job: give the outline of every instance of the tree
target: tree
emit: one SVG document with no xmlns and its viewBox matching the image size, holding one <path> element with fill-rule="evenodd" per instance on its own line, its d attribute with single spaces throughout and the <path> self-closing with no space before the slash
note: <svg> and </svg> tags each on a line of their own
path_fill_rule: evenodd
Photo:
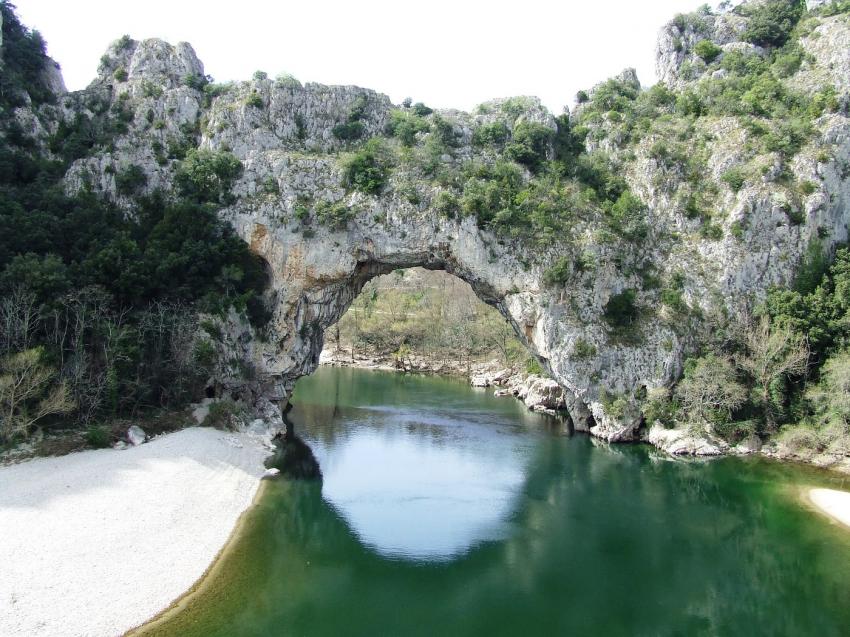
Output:
<svg viewBox="0 0 850 637">
<path fill-rule="evenodd" d="M 824 365 L 821 374 L 821 381 L 806 392 L 806 396 L 815 405 L 818 412 L 826 423 L 839 425 L 846 431 L 850 425 L 850 350 L 844 350 L 832 356 Z"/>
<path fill-rule="evenodd" d="M 807 371 L 810 352 L 807 339 L 803 336 L 782 325 L 773 324 L 768 317 L 762 317 L 759 322 L 746 328 L 743 337 L 746 353 L 738 358 L 737 365 L 753 379 L 755 393 L 754 399 L 761 407 L 768 430 L 775 430 L 777 416 L 781 408 L 780 399 L 774 395 L 775 386 L 789 377 L 801 375 Z"/>
<path fill-rule="evenodd" d="M 746 389 L 737 379 L 735 368 L 729 359 L 711 354 L 689 362 L 684 377 L 676 389 L 676 395 L 681 405 L 683 414 L 692 422 L 703 424 L 714 424 L 727 421 L 731 418 L 732 413 L 745 402 L 747 395 Z"/>
<path fill-rule="evenodd" d="M 234 181 L 241 175 L 243 167 L 240 161 L 232 153 L 223 151 L 197 150 L 192 149 L 188 152 L 185 159 L 181 164 L 175 174 L 175 184 L 182 195 L 186 197 L 202 203 L 206 202 L 219 203 L 225 200 Z"/>
<path fill-rule="evenodd" d="M 373 138 L 366 143 L 361 150 L 349 156 L 344 165 L 344 178 L 347 186 L 365 193 L 375 195 L 382 191 L 387 180 L 393 163 L 392 153 L 385 143 L 378 138 Z"/>
<path fill-rule="evenodd" d="M 769 0 L 750 8 L 750 19 L 743 36 L 746 41 L 759 46 L 780 47 L 788 40 L 793 29 L 806 10 L 806 0 Z"/>
<path fill-rule="evenodd" d="M 49 415 L 67 413 L 75 407 L 70 398 L 65 382 L 53 383 L 56 372 L 43 363 L 43 352 L 41 348 L 34 348 L 6 356 L 0 363 L 0 442 L 9 443 L 20 435 L 26 435 L 31 427 L 39 420 Z"/>
</svg>

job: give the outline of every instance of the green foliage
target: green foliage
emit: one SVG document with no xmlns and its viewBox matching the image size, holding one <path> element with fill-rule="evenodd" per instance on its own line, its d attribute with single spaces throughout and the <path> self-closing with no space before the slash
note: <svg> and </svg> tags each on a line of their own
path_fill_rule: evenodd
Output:
<svg viewBox="0 0 850 637">
<path fill-rule="evenodd" d="M 805 12 L 806 4 L 804 0 L 768 0 L 763 3 L 744 6 L 749 17 L 749 21 L 743 35 L 743 39 L 756 45 L 766 47 L 780 47 L 787 41 L 797 23 Z"/>
<path fill-rule="evenodd" d="M 746 173 L 739 167 L 733 167 L 728 170 L 721 176 L 721 180 L 726 183 L 733 192 L 739 192 L 743 186 L 746 180 Z"/>
<path fill-rule="evenodd" d="M 147 175 L 141 167 L 135 164 L 130 164 L 118 172 L 115 176 L 116 189 L 118 193 L 125 196 L 129 196 L 138 193 L 147 183 Z"/>
<path fill-rule="evenodd" d="M 264 106 L 264 102 L 262 96 L 255 90 L 253 90 L 246 99 L 246 105 L 255 108 L 262 109 Z"/>
<path fill-rule="evenodd" d="M 738 374 L 732 362 L 727 358 L 710 353 L 703 357 L 687 359 L 685 366 L 684 376 L 676 389 L 676 397 L 682 408 L 681 415 L 683 420 L 697 424 L 707 424 L 716 430 L 732 420 L 733 413 L 743 405 L 747 397 L 747 391 L 743 384 L 738 381 Z"/>
<path fill-rule="evenodd" d="M 433 113 L 433 109 L 428 107 L 421 102 L 416 102 L 412 107 L 413 114 L 420 117 L 425 117 Z"/>
<path fill-rule="evenodd" d="M 103 425 L 93 424 L 86 429 L 84 436 L 86 443 L 91 447 L 96 449 L 109 447 L 111 443 L 111 436 L 108 430 Z"/>
<path fill-rule="evenodd" d="M 433 206 L 436 211 L 443 216 L 448 218 L 452 218 L 456 217 L 460 210 L 460 203 L 457 197 L 449 191 L 441 190 L 436 196 L 434 200 Z"/>
<path fill-rule="evenodd" d="M 399 139 L 403 145 L 410 147 L 414 146 L 416 141 L 416 134 L 430 132 L 430 124 L 422 117 L 415 114 L 400 110 L 393 110 L 390 114 L 390 121 L 387 127 L 387 131 L 390 135 Z"/>
<path fill-rule="evenodd" d="M 232 400 L 220 400 L 213 403 L 209 406 L 209 412 L 202 422 L 202 426 L 206 427 L 210 427 L 222 430 L 233 430 L 237 428 L 241 419 L 244 415 L 244 409 Z"/>
<path fill-rule="evenodd" d="M 607 203 L 604 207 L 606 215 L 605 219 L 609 228 L 613 233 L 618 234 L 628 241 L 640 241 L 648 235 L 648 226 L 645 218 L 647 206 L 637 197 L 626 189 L 614 203 Z"/>
<path fill-rule="evenodd" d="M 510 159 L 529 168 L 533 171 L 539 170 L 542 164 L 546 160 L 550 150 L 553 137 L 553 131 L 544 125 L 530 122 L 522 122 L 514 128 L 511 140 L 505 147 L 505 155 Z"/>
<path fill-rule="evenodd" d="M 365 131 L 365 126 L 361 120 L 365 117 L 365 113 L 368 103 L 365 97 L 361 95 L 354 102 L 350 110 L 346 121 L 335 126 L 332 130 L 332 134 L 339 139 L 345 141 L 352 141 L 361 138 Z"/>
<path fill-rule="evenodd" d="M 596 356 L 597 352 L 595 345 L 583 339 L 577 339 L 573 346 L 571 357 L 575 359 L 582 360 L 590 359 Z"/>
<path fill-rule="evenodd" d="M 3 68 L 0 74 L 0 104 L 7 109 L 25 105 L 24 93 L 28 94 L 34 105 L 55 102 L 55 97 L 47 84 L 45 71 L 48 63 L 45 41 L 38 31 L 30 30 L 21 24 L 15 12 L 15 6 L 5 1 L 0 4 L 2 16 L 2 50 Z"/>
<path fill-rule="evenodd" d="M 128 78 L 128 73 L 124 67 L 118 67 L 113 74 L 114 79 L 119 82 L 125 82 Z"/>
<path fill-rule="evenodd" d="M 344 161 L 343 170 L 345 185 L 350 188 L 372 195 L 378 195 L 384 188 L 394 163 L 394 159 L 391 151 L 384 141 L 378 138 L 372 138 L 359 150 L 351 155 Z"/>
<path fill-rule="evenodd" d="M 275 77 L 275 82 L 276 86 L 283 88 L 298 89 L 302 88 L 302 84 L 296 77 L 289 73 L 281 73 Z"/>
<path fill-rule="evenodd" d="M 536 375 L 541 376 L 545 375 L 544 371 L 542 367 L 537 359 L 533 357 L 529 357 L 526 361 L 525 368 L 526 373 L 530 375 Z"/>
<path fill-rule="evenodd" d="M 660 389 L 650 392 L 648 398 L 641 406 L 645 422 L 650 427 L 657 422 L 667 429 L 673 428 L 676 423 L 676 418 L 681 407 L 668 390 L 664 389 Z"/>
<path fill-rule="evenodd" d="M 489 146 L 499 147 L 505 143 L 509 136 L 510 132 L 506 124 L 501 121 L 496 121 L 488 124 L 483 124 L 474 130 L 472 140 L 473 144 L 480 147 Z"/>
<path fill-rule="evenodd" d="M 355 120 L 339 124 L 333 127 L 332 134 L 337 138 L 344 141 L 352 141 L 361 138 L 365 131 L 365 125 L 360 121 Z"/>
<path fill-rule="evenodd" d="M 329 227 L 334 230 L 344 229 L 347 225 L 348 221 L 355 216 L 356 212 L 353 208 L 349 208 L 343 201 L 333 202 L 323 200 L 315 205 L 316 216 L 320 223 Z"/>
<path fill-rule="evenodd" d="M 550 286 L 563 285 L 570 279 L 572 271 L 572 262 L 568 257 L 562 256 L 551 266 L 544 271 L 543 277 L 544 283 Z"/>
<path fill-rule="evenodd" d="M 603 316 L 605 320 L 610 326 L 616 330 L 630 329 L 639 319 L 639 309 L 636 302 L 637 296 L 636 290 L 628 288 L 619 293 L 611 296 L 605 306 Z"/>
<path fill-rule="evenodd" d="M 722 53 L 722 49 L 710 40 L 706 39 L 698 41 L 694 48 L 694 52 L 708 64 L 712 63 Z"/>
<path fill-rule="evenodd" d="M 141 85 L 143 97 L 156 99 L 162 96 L 163 92 L 163 87 L 153 82 L 147 80 L 143 80 Z"/>
<path fill-rule="evenodd" d="M 175 174 L 175 183 L 182 196 L 200 203 L 225 203 L 229 198 L 230 190 L 234 181 L 242 174 L 243 167 L 240 161 L 231 153 L 224 151 L 216 151 L 193 149 L 187 152 L 185 160 L 181 162 Z"/>
<path fill-rule="evenodd" d="M 204 91 L 211 82 L 211 77 L 195 73 L 186 74 L 182 79 L 182 84 L 187 87 L 199 91 Z"/>
<path fill-rule="evenodd" d="M 280 194 L 280 188 L 277 179 L 273 176 L 269 175 L 263 182 L 262 185 L 262 189 L 264 193 L 271 195 L 276 195 Z"/>
<path fill-rule="evenodd" d="M 669 283 L 661 292 L 661 302 L 676 314 L 686 314 L 689 308 L 683 297 L 684 285 L 684 276 L 680 273 L 674 274 Z"/>
<path fill-rule="evenodd" d="M 459 141 L 454 122 L 438 115 L 433 116 L 434 135 L 442 149 L 450 149 L 458 146 Z"/>
</svg>

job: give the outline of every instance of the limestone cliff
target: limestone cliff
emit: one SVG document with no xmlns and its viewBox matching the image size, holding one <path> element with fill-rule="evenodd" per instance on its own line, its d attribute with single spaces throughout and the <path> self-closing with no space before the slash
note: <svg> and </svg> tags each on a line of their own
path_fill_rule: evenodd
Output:
<svg viewBox="0 0 850 637">
<path fill-rule="evenodd" d="M 132 215 L 133 198 L 119 192 L 115 177 L 132 164 L 147 176 L 142 191 L 171 190 L 180 156 L 189 148 L 232 152 L 245 166 L 222 213 L 268 265 L 271 321 L 259 334 L 233 314 L 225 336 L 232 366 L 219 379 L 228 389 L 261 399 L 286 400 L 297 378 L 316 369 L 325 329 L 337 321 L 368 279 L 406 266 L 443 269 L 469 282 L 477 295 L 511 321 L 519 337 L 570 396 L 568 408 L 575 425 L 609 441 L 636 440 L 640 435 L 640 401 L 655 388 L 669 386 L 681 373 L 684 355 L 696 348 L 716 316 L 729 321 L 745 315 L 770 286 L 790 284 L 809 245 L 816 240 L 825 250 L 847 239 L 850 145 L 847 97 L 850 86 L 850 29 L 846 14 L 818 18 L 799 41 L 805 55 L 800 68 L 781 82 L 786 88 L 811 97 L 828 85 L 838 105 L 815 116 L 812 129 L 793 154 L 754 147 L 755 132 L 741 118 L 708 114 L 681 122 L 671 116 L 652 119 L 642 137 L 625 129 L 616 108 L 588 115 L 605 84 L 590 93 L 569 117 L 584 128 L 586 151 L 607 153 L 629 190 L 643 203 L 641 240 L 618 239 L 621 228 L 605 226 L 602 206 L 548 211 L 563 221 L 532 241 L 519 229 L 507 233 L 456 207 L 461 177 L 505 158 L 504 140 L 483 144 L 476 131 L 488 130 L 511 140 L 532 124 L 552 132 L 544 153 L 549 159 L 558 153 L 554 135 L 565 127 L 533 97 L 490 102 L 471 112 L 421 110 L 418 116 L 428 124 L 404 141 L 386 134 L 395 112 L 411 114 L 411 107 L 395 107 L 385 95 L 355 87 L 333 87 L 259 75 L 251 81 L 204 88 L 204 69 L 190 45 L 122 39 L 110 46 L 96 79 L 86 90 L 67 95 L 32 118 L 20 109 L 32 132 L 45 138 L 62 122 L 81 114 L 125 113 L 126 125 L 93 155 L 75 161 L 64 179 L 69 192 L 87 188 L 116 200 Z M 659 76 L 675 95 L 726 72 L 716 64 L 731 52 L 763 57 L 764 49 L 741 41 L 748 17 L 727 12 L 675 21 L 661 31 L 658 46 Z M 346 181 L 345 160 L 372 137 L 382 137 L 393 158 L 384 185 L 369 194 Z M 627 291 L 640 311 L 626 335 L 606 320 L 611 302 Z M 720 51 L 709 63 L 692 52 L 700 40 L 712 41 Z M 524 184 L 543 184 L 531 166 L 514 163 Z M 619 90 L 641 92 L 633 71 L 617 79 Z M 678 310 L 661 299 L 658 281 L 678 294 Z M 574 192 L 579 202 L 582 189 L 565 182 L 548 186 L 553 193 Z M 691 154 L 699 160 L 697 175 L 686 175 L 681 167 Z M 731 187 L 726 176 L 737 167 L 747 176 Z M 670 159 L 670 147 L 684 148 L 678 164 Z M 694 200 L 711 209 L 711 215 L 693 212 Z M 356 136 L 338 127 L 356 122 Z M 557 281 L 545 274 L 560 263 Z"/>
</svg>

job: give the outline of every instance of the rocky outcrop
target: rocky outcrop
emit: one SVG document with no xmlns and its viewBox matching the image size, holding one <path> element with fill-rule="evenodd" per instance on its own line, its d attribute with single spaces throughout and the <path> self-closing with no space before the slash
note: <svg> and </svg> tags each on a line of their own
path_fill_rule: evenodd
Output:
<svg viewBox="0 0 850 637">
<path fill-rule="evenodd" d="M 234 312 L 223 326 L 227 365 L 213 383 L 267 409 L 270 401 L 286 402 L 296 380 L 317 367 L 326 329 L 337 321 L 370 278 L 412 265 L 444 270 L 468 282 L 480 299 L 497 308 L 554 381 L 540 381 L 526 392 L 547 409 L 567 409 L 576 427 L 609 441 L 637 440 L 642 422 L 640 396 L 676 381 L 685 356 L 702 338 L 700 317 L 742 317 L 770 286 L 790 283 L 809 244 L 816 239 L 827 249 L 847 239 L 847 206 L 850 199 L 850 124 L 843 111 L 823 114 L 815 123 L 817 135 L 785 166 L 769 155 L 759 175 L 733 191 L 720 177 L 741 162 L 750 134 L 735 118 L 700 117 L 685 135 L 705 141 L 705 179 L 717 191 L 711 236 L 700 232 L 700 221 L 681 212 L 682 176 L 670 176 L 659 161 L 652 136 L 616 158 L 623 178 L 645 204 L 649 236 L 638 252 L 598 239 L 604 230 L 598 216 L 572 216 L 547 244 L 528 246 L 519 238 L 496 234 L 472 217 L 437 211 L 464 165 L 492 165 L 499 153 L 472 141 L 475 129 L 500 121 L 508 132 L 529 121 L 556 130 L 556 119 L 534 98 L 493 101 L 469 113 L 443 110 L 428 116 L 433 132 L 418 132 L 413 149 L 388 140 L 401 158 L 380 195 L 364 194 L 345 186 L 343 162 L 357 146 L 333 131 L 355 117 L 364 138 L 383 135 L 394 107 L 387 96 L 358 87 L 333 87 L 264 78 L 202 90 L 205 70 L 189 45 L 122 39 L 112 45 L 89 89 L 65 96 L 35 134 L 45 137 L 57 120 L 122 111 L 129 121 L 96 155 L 75 161 L 65 177 L 66 188 L 72 192 L 86 188 L 114 199 L 132 215 L 133 200 L 117 191 L 116 174 L 133 164 L 145 173 L 143 192 L 172 188 L 179 155 L 170 147 L 232 152 L 245 167 L 221 213 L 266 264 L 270 278 L 266 298 L 273 320 L 259 333 Z M 662 32 L 658 48 L 659 75 L 673 88 L 696 81 L 705 70 L 692 52 L 700 39 L 709 38 L 726 51 L 751 47 L 739 39 L 747 19 L 734 12 L 675 21 Z M 850 26 L 839 16 L 825 19 L 801 42 L 808 56 L 802 70 L 786 82 L 802 88 L 830 83 L 843 98 L 850 84 L 847 50 Z M 607 303 L 625 291 L 634 291 L 634 302 L 651 315 L 634 326 L 631 339 L 612 331 L 605 318 Z M 686 321 L 659 304 L 657 291 L 644 280 L 677 277 L 681 299 L 693 312 Z M 605 135 L 615 121 L 606 115 L 588 138 L 588 148 L 616 151 L 616 141 Z M 569 265 L 560 284 L 547 283 L 543 274 L 558 261 Z M 791 196 L 781 182 L 812 183 L 803 196 Z M 436 135 L 451 140 L 438 156 L 429 155 Z M 689 448 L 656 431 L 655 444 Z M 629 72 L 619 79 L 637 90 L 638 78 Z"/>
</svg>

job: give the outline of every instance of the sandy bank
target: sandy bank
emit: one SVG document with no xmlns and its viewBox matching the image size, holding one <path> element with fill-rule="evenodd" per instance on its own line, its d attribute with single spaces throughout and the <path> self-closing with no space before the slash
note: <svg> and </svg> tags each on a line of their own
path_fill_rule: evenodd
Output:
<svg viewBox="0 0 850 637">
<path fill-rule="evenodd" d="M 808 497 L 812 504 L 827 515 L 850 528 L 850 492 L 839 491 L 830 489 L 819 488 L 809 490 Z"/>
<path fill-rule="evenodd" d="M 225 544 L 240 514 L 251 504 L 264 470 L 262 461 L 268 454 L 259 437 L 192 427 L 125 451 L 106 450 L 82 452 L 56 458 L 44 458 L 0 469 L 0 636 L 116 636 L 152 617 L 187 590 L 201 576 Z"/>
</svg>

